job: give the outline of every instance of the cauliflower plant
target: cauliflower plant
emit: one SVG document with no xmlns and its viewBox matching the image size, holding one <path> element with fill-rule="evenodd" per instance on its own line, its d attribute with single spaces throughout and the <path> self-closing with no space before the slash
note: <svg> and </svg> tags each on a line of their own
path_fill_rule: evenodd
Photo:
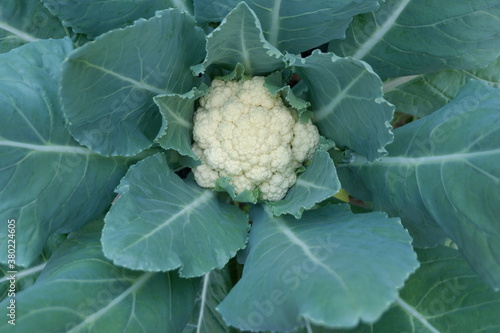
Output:
<svg viewBox="0 0 500 333">
<path fill-rule="evenodd" d="M 216 180 L 221 177 L 230 177 L 230 184 L 234 186 L 237 193 L 247 190 L 252 191 L 258 187 L 262 200 L 274 201 L 282 199 L 288 190 L 296 182 L 296 171 L 313 153 L 319 141 L 319 133 L 317 128 L 310 120 L 306 123 L 300 122 L 295 111 L 285 105 L 279 95 L 273 96 L 264 86 L 264 77 L 254 77 L 250 80 L 242 81 L 230 81 L 214 80 L 209 94 L 200 99 L 200 106 L 195 112 L 193 121 L 194 125 L 193 132 L 194 143 L 192 149 L 203 163 L 194 169 L 195 180 L 201 187 L 214 188 Z"/>
</svg>

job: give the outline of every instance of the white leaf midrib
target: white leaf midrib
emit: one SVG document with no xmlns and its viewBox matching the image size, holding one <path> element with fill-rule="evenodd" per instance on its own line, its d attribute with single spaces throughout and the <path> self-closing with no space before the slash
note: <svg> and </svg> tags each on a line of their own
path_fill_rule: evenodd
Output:
<svg viewBox="0 0 500 333">
<path fill-rule="evenodd" d="M 179 113 L 178 110 L 172 107 L 166 103 L 162 103 L 162 105 L 173 119 L 176 123 L 182 127 L 189 129 L 192 129 L 193 125 L 192 122 L 182 118 Z"/>
<path fill-rule="evenodd" d="M 309 189 L 313 188 L 311 189 L 326 191 L 330 190 L 330 188 L 325 186 L 320 185 L 303 179 L 298 178 L 296 182 L 296 185 Z"/>
<path fill-rule="evenodd" d="M 35 37 L 18 29 L 11 26 L 3 22 L 0 22 L 0 29 L 2 29 L 6 31 L 11 33 L 21 39 L 27 42 L 31 42 L 39 39 Z"/>
<path fill-rule="evenodd" d="M 197 199 L 189 203 L 177 212 L 171 216 L 163 222 L 158 225 L 153 229 L 147 233 L 146 233 L 133 242 L 129 243 L 127 246 L 120 248 L 119 252 L 123 252 L 128 249 L 145 240 L 157 233 L 161 230 L 167 227 L 181 216 L 188 214 L 195 209 L 200 206 L 211 200 L 214 196 L 213 192 L 209 191 L 204 191 Z"/>
<path fill-rule="evenodd" d="M 280 11 L 282 0 L 275 0 L 273 8 L 271 11 L 270 19 L 271 18 L 269 34 L 269 43 L 275 46 L 276 47 L 278 43 L 278 37 L 280 24 Z"/>
<path fill-rule="evenodd" d="M 384 157 L 377 161 L 373 162 L 375 164 L 380 164 L 384 165 L 389 164 L 407 164 L 416 165 L 427 164 L 452 162 L 468 160 L 475 158 L 485 157 L 497 155 L 500 155 L 500 148 L 491 150 L 476 152 L 457 153 L 445 155 L 440 155 L 420 157 Z"/>
<path fill-rule="evenodd" d="M 418 79 L 419 78 L 424 76 L 422 75 L 412 75 L 410 76 L 405 76 L 392 79 L 388 80 L 383 83 L 383 92 L 386 93 L 390 92 L 394 90 L 398 90 L 399 89 L 407 83 L 411 82 Z"/>
<path fill-rule="evenodd" d="M 410 305 L 403 300 L 399 297 L 397 297 L 396 300 L 396 304 L 397 304 L 405 311 L 410 315 L 416 319 L 432 333 L 440 333 L 440 331 L 435 328 L 426 318 Z"/>
<path fill-rule="evenodd" d="M 349 94 L 351 90 L 364 76 L 366 72 L 360 71 L 358 75 L 351 80 L 348 85 L 347 85 L 327 104 L 323 106 L 313 114 L 313 119 L 315 122 L 319 122 L 330 115 L 337 106 L 346 98 L 352 96 Z"/>
<path fill-rule="evenodd" d="M 194 16 L 190 9 L 187 6 L 184 1 L 180 0 L 172 0 L 173 6 L 173 7 L 185 12 L 191 15 L 192 16 Z"/>
<path fill-rule="evenodd" d="M 359 59 L 363 59 L 373 48 L 377 43 L 381 41 L 392 27 L 405 8 L 406 8 L 412 0 L 403 0 L 399 5 L 388 18 L 384 24 L 363 44 L 361 46 L 353 56 L 354 58 Z"/>
<path fill-rule="evenodd" d="M 0 147 L 9 147 L 21 149 L 25 149 L 30 150 L 35 152 L 52 153 L 67 153 L 88 155 L 91 154 L 96 154 L 91 150 L 84 147 L 70 146 L 66 146 L 46 144 L 35 144 L 25 143 L 8 140 L 0 140 Z"/>
<path fill-rule="evenodd" d="M 47 263 L 45 261 L 45 263 L 32 267 L 25 269 L 24 270 L 17 273 L 16 274 L 16 280 L 35 274 L 43 270 L 45 267 Z M 0 284 L 5 282 L 8 281 L 9 276 L 8 275 L 4 276 L 6 277 L 0 278 Z"/>
<path fill-rule="evenodd" d="M 89 67 L 94 68 L 106 74 L 113 76 L 122 81 L 130 83 L 137 88 L 149 91 L 158 95 L 168 94 L 172 92 L 158 88 L 147 83 L 142 81 L 138 81 L 132 78 L 128 77 L 116 72 L 101 66 L 96 65 L 91 63 L 86 60 L 78 59 L 71 59 L 74 61 L 78 61 L 82 62 Z"/>
<path fill-rule="evenodd" d="M 280 221 L 280 219 L 276 219 L 278 222 L 278 227 L 281 233 L 282 233 L 294 244 L 300 247 L 303 253 L 313 262 L 324 269 L 337 279 L 345 290 L 349 290 L 345 282 L 341 276 L 313 254 L 308 245 L 297 236 L 285 223 Z"/>
<path fill-rule="evenodd" d="M 205 275 L 203 279 L 203 285 L 201 294 L 200 311 L 197 323 L 196 333 L 200 333 L 201 332 L 201 328 L 204 317 L 204 313 L 205 309 L 207 296 L 208 292 L 208 288 L 210 276 L 210 272 L 206 274 Z"/>
</svg>

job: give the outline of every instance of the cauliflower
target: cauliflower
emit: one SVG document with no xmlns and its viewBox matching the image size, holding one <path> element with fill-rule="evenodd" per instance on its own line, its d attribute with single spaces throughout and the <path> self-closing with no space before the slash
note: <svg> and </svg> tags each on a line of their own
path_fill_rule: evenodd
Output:
<svg viewBox="0 0 500 333">
<path fill-rule="evenodd" d="M 296 182 L 296 170 L 302 166 L 303 162 L 310 158 L 319 141 L 318 129 L 309 120 L 306 124 L 300 122 L 295 111 L 285 106 L 280 96 L 272 96 L 264 86 L 264 77 L 254 77 L 250 80 L 242 81 L 228 81 L 214 80 L 209 94 L 200 99 L 200 106 L 195 112 L 193 122 L 193 150 L 203 163 L 193 170 L 195 179 L 199 186 L 214 189 L 216 180 L 221 177 L 229 177 L 237 193 L 247 190 L 251 191 L 258 187 L 262 200 L 275 201 L 282 199 L 288 190 Z"/>
</svg>

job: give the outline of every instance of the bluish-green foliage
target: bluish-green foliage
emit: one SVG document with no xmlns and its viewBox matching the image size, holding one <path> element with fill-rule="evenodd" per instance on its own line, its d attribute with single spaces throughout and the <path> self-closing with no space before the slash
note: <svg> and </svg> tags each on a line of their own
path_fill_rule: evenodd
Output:
<svg viewBox="0 0 500 333">
<path fill-rule="evenodd" d="M 304 1 L 282 0 L 165 0 L 159 1 L 5 0 L 0 8 L 0 332 L 131 332 L 234 333 L 251 331 L 312 333 L 357 332 L 497 332 L 500 325 L 500 167 L 500 0 L 433 1 L 429 0 L 316 0 Z M 298 170 L 297 182 L 280 202 L 260 201 L 258 190 L 236 193 L 228 178 L 220 178 L 215 190 L 198 187 L 189 169 L 201 163 L 192 149 L 192 118 L 200 97 L 207 93 L 214 78 L 243 80 L 255 75 L 265 76 L 269 93 L 280 93 L 286 105 L 296 110 L 301 120 L 313 120 L 323 139 L 307 164 Z M 391 123 L 395 112 L 411 115 L 415 120 L 394 130 Z M 348 191 L 355 206 L 334 197 L 341 188 Z M 252 141 L 252 132 L 240 134 Z"/>
</svg>

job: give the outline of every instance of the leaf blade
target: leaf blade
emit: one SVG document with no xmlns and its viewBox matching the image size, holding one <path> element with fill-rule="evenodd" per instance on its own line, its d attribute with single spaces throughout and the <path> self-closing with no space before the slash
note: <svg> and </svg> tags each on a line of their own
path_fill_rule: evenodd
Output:
<svg viewBox="0 0 500 333">
<path fill-rule="evenodd" d="M 133 155 L 151 146 L 155 138 L 164 132 L 164 126 L 157 108 L 153 101 L 153 97 L 159 94 L 182 94 L 192 89 L 198 82 L 188 67 L 202 60 L 204 53 L 203 46 L 204 34 L 191 17 L 176 10 L 166 10 L 157 13 L 154 17 L 148 20 L 138 20 L 131 26 L 109 32 L 88 43 L 71 53 L 63 65 L 63 74 L 61 86 L 61 93 L 64 110 L 72 134 L 80 143 L 89 147 L 103 155 Z M 145 40 L 144 35 L 150 36 Z"/>
<path fill-rule="evenodd" d="M 375 333 L 387 332 L 397 326 L 401 331 L 413 332 L 430 332 L 483 331 L 495 331 L 500 323 L 496 314 L 500 308 L 500 299 L 498 293 L 492 293 L 490 288 L 477 277 L 457 250 L 442 246 L 435 248 L 417 250 L 419 260 L 422 264 L 420 268 L 410 277 L 397 300 L 378 322 L 372 325 L 362 325 L 349 332 L 364 332 L 368 330 Z"/>
<path fill-rule="evenodd" d="M 65 127 L 58 92 L 58 84 L 60 76 L 60 64 L 73 47 L 68 39 L 60 40 L 41 40 L 27 44 L 0 56 L 0 74 L 5 78 L 0 84 L 0 99 L 2 103 L 4 120 L 0 125 L 0 170 L 0 214 L 7 219 L 15 219 L 21 232 L 17 234 L 17 264 L 21 266 L 30 266 L 39 256 L 48 238 L 54 233 L 63 233 L 72 231 L 80 227 L 90 219 L 98 217 L 113 199 L 112 189 L 116 186 L 130 164 L 134 160 L 122 158 L 104 158 L 75 142 Z M 7 247 L 7 225 L 3 223 L 0 227 L 0 245 Z M 0 261 L 7 263 L 7 253 L 0 253 Z"/>
<path fill-rule="evenodd" d="M 386 308 L 388 299 L 394 300 L 403 282 L 419 264 L 410 244 L 411 239 L 396 219 L 387 219 L 384 213 L 352 214 L 345 205 L 334 205 L 306 212 L 300 221 L 290 217 L 272 217 L 272 213 L 261 207 L 252 212 L 253 225 L 242 278 L 217 308 L 227 323 L 240 329 L 253 331 L 266 330 L 288 331 L 303 324 L 303 319 L 332 327 L 351 327 L 359 321 L 375 321 Z M 356 274 L 361 267 L 369 270 L 367 281 Z M 377 250 L 378 245 L 384 243 L 384 251 Z M 362 266 L 355 267 L 355 263 Z"/>
<path fill-rule="evenodd" d="M 166 125 L 166 132 L 158 137 L 155 141 L 159 143 L 162 148 L 167 149 L 173 149 L 177 151 L 182 155 L 190 157 L 194 160 L 199 160 L 197 156 L 192 150 L 191 146 L 193 125 L 192 120 L 196 100 L 207 92 L 205 88 L 199 89 L 195 88 L 188 93 L 181 95 L 175 94 L 155 96 L 153 99 L 158 106 L 161 114 Z"/>
<path fill-rule="evenodd" d="M 378 74 L 384 78 L 420 74 L 447 69 L 475 69 L 483 67 L 498 57 L 500 7 L 495 0 L 474 1 L 470 0 L 461 2 L 459 6 L 454 6 L 455 3 L 444 1 L 437 2 L 427 1 L 394 0 L 383 2 L 376 12 L 363 15 L 356 18 L 348 31 L 346 41 L 331 41 L 329 50 L 343 56 L 352 56 L 370 63 Z"/>
<path fill-rule="evenodd" d="M 384 95 L 387 100 L 395 105 L 398 111 L 418 117 L 422 117 L 428 115 L 452 101 L 470 79 L 482 80 L 495 87 L 500 87 L 500 58 L 497 59 L 484 68 L 466 71 L 452 70 L 447 70 L 404 78 L 398 82 L 398 79 L 388 81 L 384 83 Z"/>
<path fill-rule="evenodd" d="M 131 271 L 112 265 L 103 255 L 99 240 L 101 235 L 102 221 L 93 221 L 77 232 L 72 234 L 51 257 L 34 285 L 16 294 L 16 302 L 24 305 L 17 308 L 16 329 L 23 331 L 54 331 L 74 332 L 94 330 L 112 332 L 180 331 L 187 322 L 193 306 L 198 280 L 180 279 L 175 271 L 168 274 Z M 4 320 L 0 325 L 0 332 L 8 332 L 12 326 Z M 8 298 L 0 303 L 7 306 Z"/>
<path fill-rule="evenodd" d="M 245 69 L 245 73 L 249 75 L 261 75 L 284 67 L 283 56 L 280 51 L 265 40 L 258 18 L 245 2 L 241 2 L 228 14 L 217 28 L 207 36 L 207 55 L 203 63 L 194 68 L 195 73 L 199 74 L 204 72 L 211 65 L 217 65 L 231 71 L 236 67 L 238 63 L 243 65 Z"/>
<path fill-rule="evenodd" d="M 340 182 L 337 177 L 335 168 L 333 162 L 326 151 L 316 151 L 312 158 L 311 164 L 307 166 L 306 171 L 298 176 L 296 184 L 289 190 L 284 199 L 276 202 L 270 202 L 269 205 L 273 213 L 277 216 L 284 214 L 291 214 L 298 219 L 301 217 L 304 210 L 310 209 L 316 204 L 336 194 L 341 188 Z"/>
<path fill-rule="evenodd" d="M 184 182 L 169 169 L 163 154 L 156 154 L 140 162 L 130 169 L 116 190 L 121 196 L 112 207 L 106 217 L 102 240 L 104 253 L 118 266 L 150 271 L 169 271 L 180 267 L 180 275 L 184 277 L 200 276 L 217 267 L 223 267 L 236 252 L 245 246 L 248 228 L 246 215 L 235 207 L 219 202 L 214 192 L 202 189 L 190 181 Z"/>
<path fill-rule="evenodd" d="M 321 53 L 315 50 L 312 55 L 304 59 L 289 55 L 290 65 L 294 67 L 299 75 L 306 83 L 309 88 L 309 95 L 313 113 L 313 121 L 318 127 L 321 134 L 335 142 L 337 146 L 346 146 L 366 156 L 370 161 L 386 153 L 385 146 L 392 141 L 393 136 L 389 122 L 393 115 L 394 107 L 382 98 L 382 83 L 379 78 L 367 64 L 350 58 L 340 58 L 331 53 Z"/>
<path fill-rule="evenodd" d="M 62 0 L 42 0 L 45 6 L 50 10 L 52 14 L 60 18 L 65 27 L 68 27 L 77 33 L 86 34 L 92 39 L 108 31 L 124 27 L 128 25 L 132 22 L 141 18 L 149 19 L 154 16 L 156 10 L 162 10 L 168 8 L 177 8 L 192 14 L 192 9 L 188 0 L 152 0 L 142 2 L 123 0 L 100 2 L 90 2 L 82 0 L 73 0 L 69 2 Z"/>
<path fill-rule="evenodd" d="M 40 39 L 56 38 L 62 38 L 67 35 L 60 21 L 55 17 L 45 8 L 41 2 L 25 0 L 4 0 L 0 5 L 0 53 L 6 52 L 26 43 Z"/>
<path fill-rule="evenodd" d="M 378 2 L 373 0 L 363 1 L 342 0 L 338 1 L 311 1 L 307 3 L 290 0 L 255 0 L 246 2 L 251 9 L 255 12 L 261 23 L 265 37 L 269 42 L 283 52 L 298 53 L 317 47 L 334 39 L 344 37 L 347 27 L 355 15 L 375 10 L 378 6 Z M 195 0 L 195 15 L 198 21 L 203 23 L 220 22 L 231 9 L 237 6 L 240 0 L 219 0 L 208 3 L 200 0 Z"/>
<path fill-rule="evenodd" d="M 438 225 L 457 245 L 469 262 L 483 279 L 495 289 L 500 288 L 500 246 L 500 231 L 496 222 L 500 211 L 493 198 L 500 197 L 499 187 L 500 177 L 496 163 L 500 153 L 498 102 L 500 98 L 500 91 L 477 81 L 471 81 L 452 102 L 428 116 L 404 126 L 395 131 L 396 139 L 392 145 L 388 147 L 390 155 L 369 165 L 361 166 L 361 159 L 354 160 L 352 165 L 347 167 L 372 193 L 375 206 L 386 211 L 390 214 L 397 214 L 411 231 L 426 230 L 422 227 L 430 224 L 430 229 L 423 232 L 423 237 L 431 237 Z M 347 177 L 343 185 L 351 185 Z"/>
</svg>

